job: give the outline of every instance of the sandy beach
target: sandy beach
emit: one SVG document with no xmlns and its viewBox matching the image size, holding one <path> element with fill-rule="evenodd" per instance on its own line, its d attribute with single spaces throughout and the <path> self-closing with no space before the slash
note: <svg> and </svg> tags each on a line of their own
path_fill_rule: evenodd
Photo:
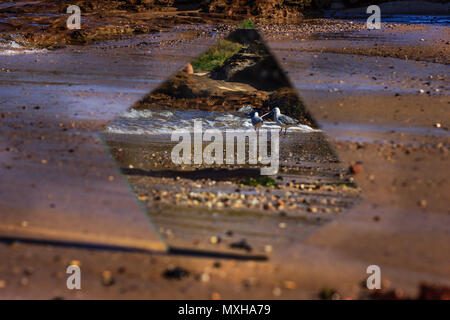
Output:
<svg viewBox="0 0 450 320">
<path fill-rule="evenodd" d="M 393 291 L 396 298 L 418 297 L 421 284 L 450 286 L 449 149 L 450 145 L 449 52 L 450 34 L 448 25 L 385 23 L 381 30 L 366 30 L 362 21 L 313 19 L 295 24 L 257 24 L 257 28 L 322 131 L 319 139 L 299 134 L 281 141 L 285 151 L 297 144 L 313 150 L 325 140 L 341 162 L 317 164 L 317 158 L 299 160 L 300 179 L 287 186 L 267 193 L 285 196 L 287 192 L 306 199 L 328 200 L 322 210 L 311 212 L 311 203 L 297 210 L 263 210 L 263 217 L 255 214 L 207 216 L 193 207 L 192 212 L 167 211 L 165 215 L 155 213 L 156 204 L 145 199 L 153 189 L 205 184 L 186 175 L 145 176 L 131 169 L 119 171 L 144 154 L 158 153 L 139 169 L 152 170 L 166 165 L 160 138 L 143 146 L 136 142 L 114 141 L 112 158 L 99 136 L 111 122 L 168 78 L 236 27 L 235 23 L 184 24 L 178 21 L 158 32 L 128 35 L 120 39 L 94 41 L 83 46 L 69 46 L 23 54 L 0 55 L 0 134 L 0 210 L 2 217 L 0 224 L 0 297 L 15 299 L 99 299 L 266 299 L 371 298 L 371 292 L 361 285 L 367 277 L 366 268 L 373 264 L 381 266 L 383 292 Z M 355 182 L 357 191 L 338 190 L 332 195 L 318 194 L 324 190 L 298 189 L 319 176 L 326 180 L 338 173 Z M 71 291 L 66 288 L 66 267 L 75 261 L 83 269 L 83 290 Z M 229 191 L 226 183 L 232 180 L 207 172 L 211 192 Z M 244 238 L 252 248 L 251 252 L 230 247 Z M 125 149 L 122 163 L 113 162 L 115 152 Z M 178 266 L 187 273 L 166 273 Z M 357 173 L 348 171 L 354 165 L 358 166 Z M 327 212 L 328 207 L 342 210 Z"/>
</svg>

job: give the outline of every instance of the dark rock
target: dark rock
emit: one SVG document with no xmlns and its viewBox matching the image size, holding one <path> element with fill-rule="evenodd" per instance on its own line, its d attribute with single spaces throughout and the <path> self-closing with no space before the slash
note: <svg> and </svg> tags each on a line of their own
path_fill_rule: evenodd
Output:
<svg viewBox="0 0 450 320">
<path fill-rule="evenodd" d="M 250 252 L 252 251 L 252 247 L 247 243 L 245 239 L 240 240 L 242 241 L 235 242 L 230 244 L 230 248 L 236 249 L 240 249 L 244 250 L 248 252 Z"/>
<path fill-rule="evenodd" d="M 172 279 L 181 280 L 189 276 L 189 271 L 177 266 L 177 267 L 170 269 L 165 270 L 163 274 L 163 278 L 164 277 L 167 279 Z"/>
<path fill-rule="evenodd" d="M 261 41 L 255 41 L 250 45 L 241 49 L 240 51 L 228 59 L 224 64 L 213 69 L 210 75 L 212 79 L 246 83 L 260 90 L 270 91 L 289 86 L 289 82 L 286 76 L 274 58 Z"/>
</svg>

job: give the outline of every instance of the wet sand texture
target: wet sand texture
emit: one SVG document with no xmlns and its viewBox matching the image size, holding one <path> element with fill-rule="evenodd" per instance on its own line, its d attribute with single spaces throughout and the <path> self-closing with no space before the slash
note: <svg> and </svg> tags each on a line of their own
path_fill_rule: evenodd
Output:
<svg viewBox="0 0 450 320">
<path fill-rule="evenodd" d="M 11 240 L 0 242 L 0 294 L 2 298 L 41 298 L 184 299 L 188 298 L 257 299 L 312 299 L 336 297 L 352 299 L 370 297 L 370 291 L 360 284 L 367 279 L 366 267 L 377 263 L 382 269 L 382 293 L 395 289 L 390 298 L 418 297 L 423 283 L 450 286 L 449 191 L 449 104 L 448 65 L 429 61 L 442 61 L 450 40 L 447 26 L 385 23 L 382 30 L 364 30 L 364 24 L 359 21 L 322 20 L 283 25 L 271 24 L 258 26 L 314 117 L 332 141 L 341 160 L 348 165 L 359 163 L 361 170 L 352 176 L 364 192 L 364 199 L 315 231 L 303 241 L 295 240 L 281 251 L 273 246 L 269 261 L 248 261 L 231 258 L 208 257 L 174 251 L 169 254 L 155 254 L 62 246 Z M 83 208 L 84 197 L 95 198 L 104 206 L 115 205 L 113 192 L 96 196 L 105 189 L 96 190 L 89 181 L 107 181 L 110 186 L 122 183 L 112 161 L 94 155 L 104 152 L 95 136 L 113 119 L 202 51 L 206 50 L 234 26 L 230 25 L 179 25 L 169 31 L 147 35 L 137 35 L 128 39 L 26 55 L 1 56 L 1 77 L 0 202 L 1 213 L 7 215 L 10 205 L 27 207 L 18 212 L 16 225 L 21 226 L 35 206 L 46 210 Z M 65 270 L 75 260 L 82 264 L 84 289 L 76 292 L 65 289 Z M 176 265 L 188 271 L 190 275 L 176 281 L 163 276 Z M 338 48 L 365 48 L 356 55 L 345 52 L 326 52 Z M 217 232 L 212 230 L 198 240 L 206 245 Z M 368 54 L 366 48 L 392 46 L 395 50 L 374 51 Z M 393 54 L 404 48 L 416 53 L 407 57 Z M 71 183 L 78 186 L 69 200 L 65 194 Z M 115 283 L 107 286 L 103 276 L 112 273 Z M 232 242 L 243 248 L 242 237 L 231 235 Z M 173 244 L 181 234 L 167 231 Z M 291 221 L 277 236 L 290 232 Z M 429 58 L 422 60 L 421 50 L 428 52 Z M 46 166 L 54 173 L 46 179 Z M 57 223 L 60 216 L 50 216 Z M 191 180 L 187 174 L 179 179 Z"/>
</svg>

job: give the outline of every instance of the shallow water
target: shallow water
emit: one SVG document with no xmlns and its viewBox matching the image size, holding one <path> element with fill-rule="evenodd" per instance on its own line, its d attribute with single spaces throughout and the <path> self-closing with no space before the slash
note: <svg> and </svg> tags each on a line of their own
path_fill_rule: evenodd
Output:
<svg viewBox="0 0 450 320">
<path fill-rule="evenodd" d="M 202 130 L 211 129 L 217 129 L 221 130 L 234 129 L 240 129 L 247 130 L 253 128 L 250 119 L 243 114 L 238 112 L 234 113 L 216 112 L 193 110 L 175 110 L 171 111 L 163 110 L 139 110 L 131 109 L 107 126 L 106 133 L 125 134 L 142 134 L 146 135 L 165 134 L 169 134 L 178 129 L 184 129 L 192 131 L 194 126 L 194 121 L 200 121 L 202 125 Z M 300 125 L 289 128 L 288 131 L 307 132 L 318 131 L 306 125 Z M 261 128 L 269 130 L 274 129 L 279 127 L 274 121 L 265 121 Z"/>
<path fill-rule="evenodd" d="M 416 24 L 437 25 L 450 26 L 450 15 L 423 15 L 401 14 L 392 15 L 386 14 L 382 14 L 382 22 L 389 22 L 407 24 Z M 354 15 L 334 13 L 329 13 L 324 16 L 327 18 L 336 18 L 348 20 L 364 21 L 368 19 L 369 14 L 363 15 L 354 14 Z"/>
<path fill-rule="evenodd" d="M 47 51 L 46 49 L 31 49 L 23 47 L 23 46 L 16 42 L 11 40 L 4 40 L 0 39 L 0 55 L 9 55 L 24 54 L 43 53 Z"/>
</svg>

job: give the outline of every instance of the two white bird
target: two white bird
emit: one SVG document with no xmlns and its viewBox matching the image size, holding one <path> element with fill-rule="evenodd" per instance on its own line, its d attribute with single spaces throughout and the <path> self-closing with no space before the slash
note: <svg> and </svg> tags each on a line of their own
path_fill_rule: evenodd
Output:
<svg viewBox="0 0 450 320">
<path fill-rule="evenodd" d="M 290 127 L 297 125 L 300 122 L 288 116 L 281 114 L 280 109 L 276 107 L 269 112 L 260 117 L 258 113 L 259 112 L 254 111 L 250 114 L 252 125 L 257 129 L 255 130 L 259 131 L 259 129 L 262 125 L 264 120 L 263 119 L 265 116 L 273 114 L 276 122 L 281 128 L 280 129 L 280 134 L 282 131 L 284 127 L 285 131 L 285 135 L 287 135 L 287 129 Z"/>
</svg>

